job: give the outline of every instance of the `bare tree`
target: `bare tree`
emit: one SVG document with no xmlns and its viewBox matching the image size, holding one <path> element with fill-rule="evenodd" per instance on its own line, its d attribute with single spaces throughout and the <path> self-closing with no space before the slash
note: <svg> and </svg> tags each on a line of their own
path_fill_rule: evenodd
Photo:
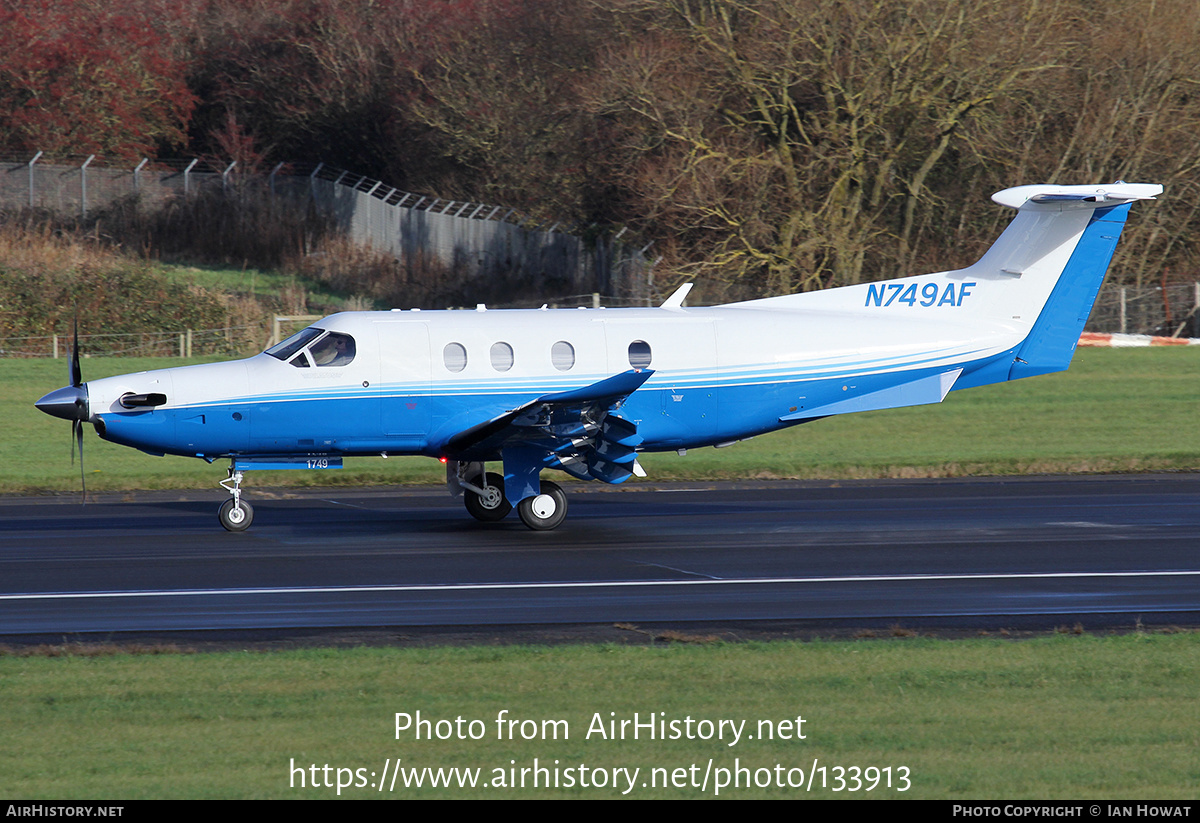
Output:
<svg viewBox="0 0 1200 823">
<path fill-rule="evenodd" d="M 675 267 L 717 281 L 724 289 L 774 292 L 859 282 L 870 269 L 891 275 L 908 271 L 924 208 L 935 202 L 928 187 L 952 152 L 969 153 L 965 128 L 1005 96 L 1056 65 L 1051 46 L 1059 4 L 1002 0 L 912 0 L 669 0 L 665 4 L 633 0 L 622 9 L 632 23 L 624 48 L 613 51 L 592 97 L 595 113 L 626 123 L 626 146 L 641 172 L 630 183 L 645 205 L 646 220 L 657 218 L 681 256 Z"/>
</svg>

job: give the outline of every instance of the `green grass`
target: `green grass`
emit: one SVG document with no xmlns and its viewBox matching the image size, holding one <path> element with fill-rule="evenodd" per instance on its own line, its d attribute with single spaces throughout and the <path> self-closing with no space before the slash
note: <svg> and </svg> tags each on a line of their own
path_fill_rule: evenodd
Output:
<svg viewBox="0 0 1200 823">
<path fill-rule="evenodd" d="M 0 748 L 0 795 L 25 798 L 334 797 L 337 789 L 291 786 L 290 763 L 380 771 L 388 757 L 408 767 L 479 767 L 488 781 L 494 768 L 543 766 L 641 769 L 632 797 L 711 797 L 692 787 L 643 788 L 651 768 L 726 768 L 758 768 L 826 766 L 826 789 L 728 788 L 724 797 L 1053 798 L 1194 799 L 1200 776 L 1195 685 L 1200 674 L 1200 634 L 1138 634 L 1119 637 L 1061 636 L 1016 642 L 987 639 L 948 642 L 920 638 L 873 641 L 747 644 L 331 650 L 134 657 L 0 657 L 0 704 L 5 705 L 4 746 Z M 615 740 L 586 735 L 594 719 L 631 718 L 634 712 L 672 719 L 744 720 L 751 740 Z M 526 788 L 395 790 L 394 797 L 618 797 L 614 788 Z M 908 767 L 912 788 L 833 792 L 836 766 Z M 396 712 L 433 720 L 483 720 L 480 740 L 426 740 L 394 729 Z M 502 708 L 515 720 L 567 720 L 569 739 L 497 739 L 495 719 Z M 794 720 L 801 715 L 805 739 L 758 739 L 757 722 Z M 380 797 L 363 787 L 343 791 L 343 797 Z"/>
<path fill-rule="evenodd" d="M 215 266 L 201 266 L 162 264 L 160 268 L 165 275 L 215 292 L 252 296 L 258 299 L 286 305 L 298 294 L 303 293 L 311 304 L 332 311 L 340 310 L 351 296 L 333 290 L 324 284 L 293 274 L 249 268 L 240 269 Z"/>
<path fill-rule="evenodd" d="M 759 437 L 725 449 L 696 449 L 681 457 L 674 453 L 642 455 L 650 481 L 788 478 L 860 478 L 987 475 L 1035 473 L 1200 470 L 1200 347 L 1080 350 L 1069 372 L 952 393 L 939 405 L 846 415 Z M 0 360 L 0 411 L 7 427 L 0 449 L 5 472 L 0 477 L 0 493 L 77 490 L 79 473 L 70 466 L 70 426 L 37 412 L 31 403 L 47 391 L 66 384 L 66 360 Z M 100 441 L 89 426 L 86 430 L 86 468 L 90 489 L 191 488 L 212 486 L 224 471 L 195 459 L 151 456 Z M 247 485 L 438 483 L 444 479 L 443 467 L 428 458 L 349 459 L 343 471 L 250 473 Z M 83 361 L 85 379 L 181 364 L 184 360 L 94 359 Z"/>
</svg>

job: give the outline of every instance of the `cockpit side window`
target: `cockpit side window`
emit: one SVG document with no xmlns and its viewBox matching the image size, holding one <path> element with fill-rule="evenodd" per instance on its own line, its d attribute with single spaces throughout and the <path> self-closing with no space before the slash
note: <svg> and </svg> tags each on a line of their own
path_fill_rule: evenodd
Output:
<svg viewBox="0 0 1200 823">
<path fill-rule="evenodd" d="M 265 353 L 286 362 L 294 354 L 307 344 L 324 334 L 324 330 L 316 327 L 308 327 L 291 336 L 280 343 L 268 349 Z"/>
<path fill-rule="evenodd" d="M 355 341 L 350 335 L 331 331 L 329 334 L 312 345 L 309 352 L 315 365 L 319 367 L 338 367 L 347 365 L 353 361 L 356 351 Z"/>
</svg>

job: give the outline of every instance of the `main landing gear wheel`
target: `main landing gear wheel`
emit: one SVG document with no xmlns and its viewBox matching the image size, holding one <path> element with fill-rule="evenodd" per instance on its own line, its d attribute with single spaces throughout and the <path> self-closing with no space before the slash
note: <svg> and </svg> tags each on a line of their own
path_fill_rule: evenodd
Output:
<svg viewBox="0 0 1200 823">
<path fill-rule="evenodd" d="M 231 498 L 223 503 L 219 510 L 219 520 L 225 529 L 232 532 L 244 531 L 250 526 L 253 519 L 253 509 L 249 503 Z"/>
<path fill-rule="evenodd" d="M 540 486 L 541 494 L 520 501 L 517 507 L 519 516 L 526 526 L 533 530 L 551 530 L 559 526 L 565 518 L 567 511 L 567 497 L 559 486 L 551 481 L 542 480 Z"/>
<path fill-rule="evenodd" d="M 482 496 L 467 489 L 464 494 L 464 501 L 467 511 L 476 519 L 483 522 L 497 522 L 506 517 L 512 509 L 512 505 L 505 496 L 504 489 L 504 477 L 497 473 L 491 472 L 486 474 L 486 480 L 480 484 L 481 478 L 476 478 L 474 482 L 484 488 L 487 494 Z"/>
</svg>

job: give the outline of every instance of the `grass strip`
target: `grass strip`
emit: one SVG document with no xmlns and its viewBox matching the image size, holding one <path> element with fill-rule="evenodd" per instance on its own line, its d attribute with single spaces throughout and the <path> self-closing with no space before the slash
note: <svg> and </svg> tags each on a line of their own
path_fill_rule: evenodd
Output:
<svg viewBox="0 0 1200 823">
<path fill-rule="evenodd" d="M 0 687 L 5 745 L 0 748 L 0 794 L 28 799 L 261 798 L 336 797 L 338 778 L 367 784 L 342 788 L 341 797 L 620 797 L 629 775 L 613 777 L 614 768 L 639 769 L 628 797 L 713 797 L 722 768 L 742 786 L 722 788 L 721 797 L 1048 799 L 1193 799 L 1200 779 L 1195 698 L 1200 666 L 1200 634 L 1139 632 L 1122 636 L 1060 635 L 1029 640 L 972 639 L 950 642 L 919 637 L 888 640 L 529 647 L 315 650 L 140 656 L 0 657 Z M 378 791 L 370 783 L 398 758 L 404 768 L 479 769 L 476 788 L 413 786 Z M 635 711 L 641 720 L 679 721 L 678 739 L 608 736 L 609 721 L 633 720 Z M 891 768 L 892 788 L 850 790 L 854 767 Z M 722 738 L 700 739 L 703 721 L 746 721 L 737 743 L 726 726 Z M 396 733 L 396 714 L 432 721 L 419 741 L 411 729 Z M 580 766 L 605 771 L 606 786 L 579 786 Z M 813 768 L 818 767 L 812 791 L 786 786 Z M 547 771 L 535 789 L 531 771 L 535 759 Z M 899 792 L 901 767 L 907 767 L 911 788 Z M 566 787 L 566 769 L 574 770 L 576 786 Z"/>
</svg>

